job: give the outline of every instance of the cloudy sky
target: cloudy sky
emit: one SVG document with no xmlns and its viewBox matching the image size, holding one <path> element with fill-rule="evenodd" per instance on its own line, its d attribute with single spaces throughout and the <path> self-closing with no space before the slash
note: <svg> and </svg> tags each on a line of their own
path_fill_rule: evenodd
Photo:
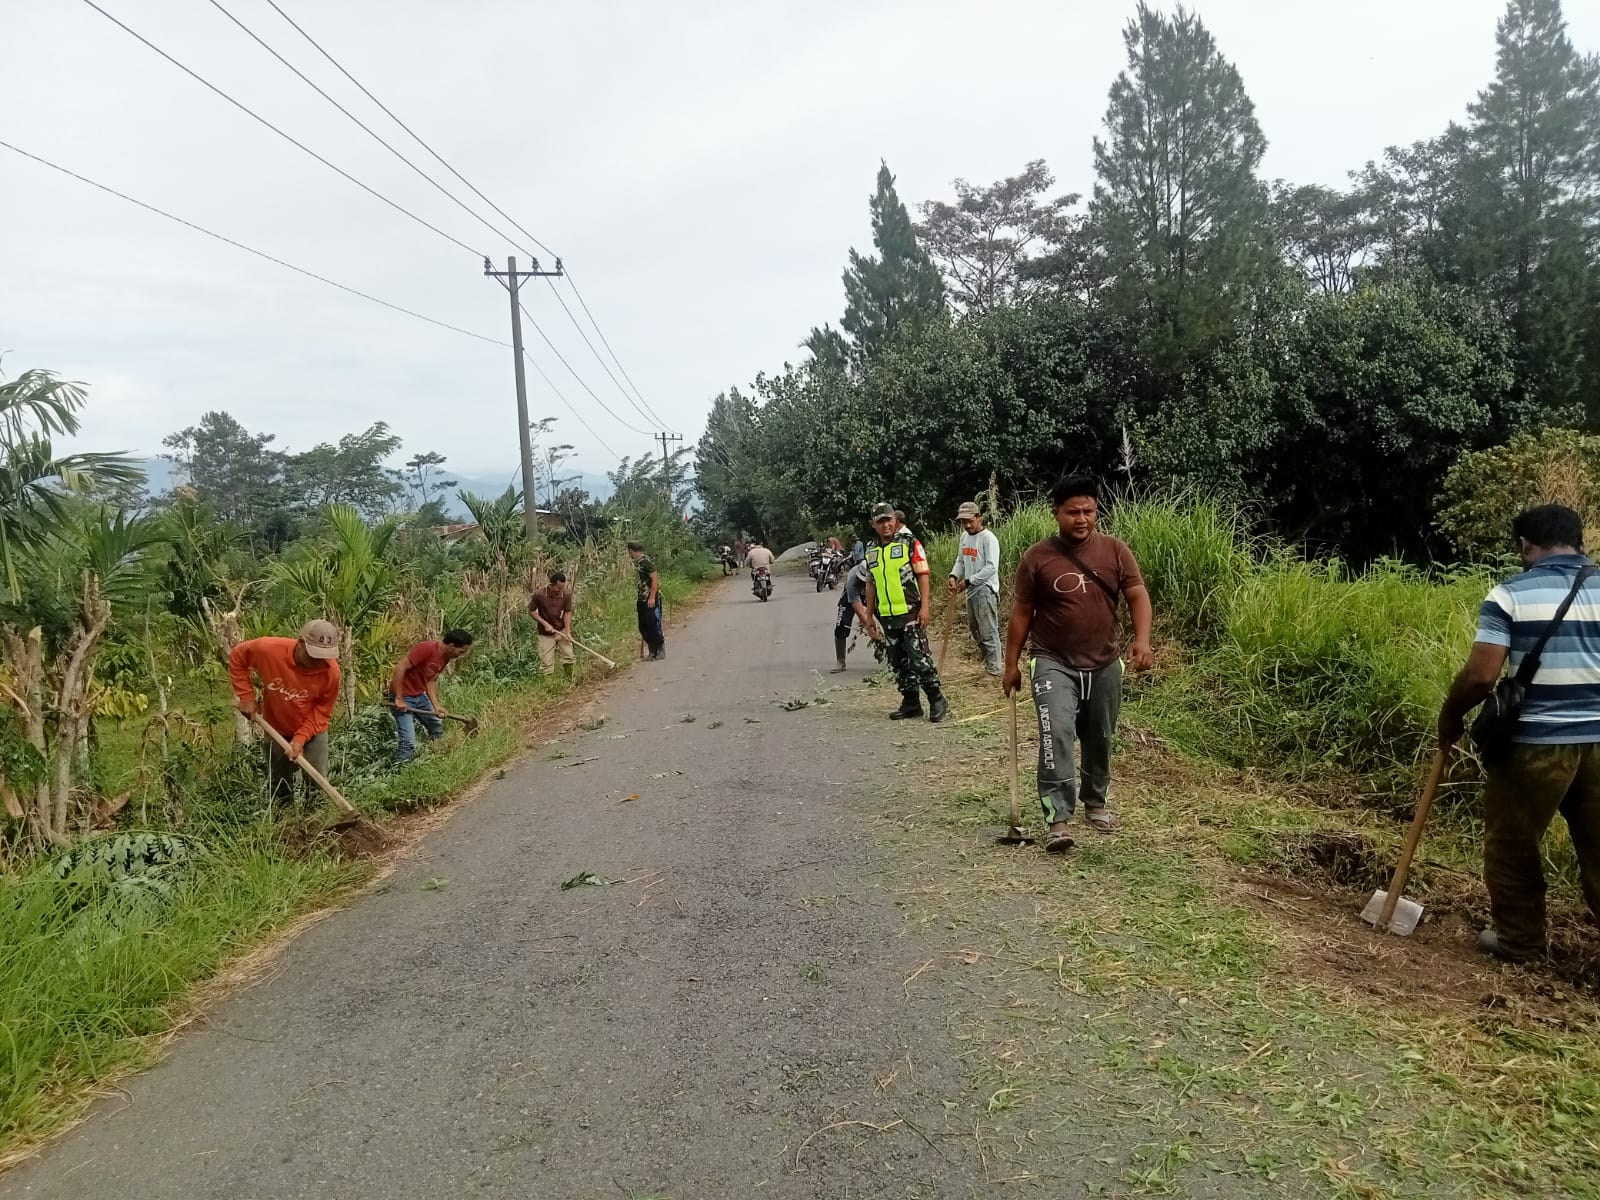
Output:
<svg viewBox="0 0 1600 1200">
<path fill-rule="evenodd" d="M 650 409 L 692 441 L 715 392 L 781 366 L 811 325 L 838 318 L 847 248 L 868 243 L 867 202 L 879 158 L 888 160 L 908 204 L 944 194 L 955 176 L 986 182 L 1046 157 L 1064 190 L 1087 192 L 1107 89 L 1124 60 L 1119 31 L 1133 5 L 1107 0 L 636 0 L 279 0 L 280 7 L 470 180 L 564 259 Z M 47 366 L 92 388 L 82 445 L 154 455 L 163 435 L 218 407 L 296 450 L 386 420 L 413 451 L 437 449 L 461 472 L 510 474 L 516 466 L 511 351 L 396 314 L 220 244 L 0 149 L 0 348 L 6 373 Z M 227 20 L 220 3 L 416 161 L 457 186 L 262 0 L 96 0 L 108 12 L 350 173 L 472 248 L 469 252 L 405 218 L 243 115 L 79 0 L 0 0 L 0 139 L 259 249 L 394 303 L 496 339 L 509 332 L 505 294 L 482 274 L 481 255 L 517 253 L 381 148 Z M 1198 0 L 1199 12 L 1243 75 L 1270 143 L 1265 175 L 1334 185 L 1384 147 L 1437 134 L 1492 75 L 1497 0 Z M 585 382 L 576 381 L 530 328 L 527 345 L 592 434 L 537 375 L 529 375 L 533 415 L 553 415 L 588 473 L 651 450 L 656 423 L 628 405 L 542 283 L 533 283 L 526 305 Z M 1600 5 L 1567 4 L 1578 46 L 1600 50 Z"/>
</svg>

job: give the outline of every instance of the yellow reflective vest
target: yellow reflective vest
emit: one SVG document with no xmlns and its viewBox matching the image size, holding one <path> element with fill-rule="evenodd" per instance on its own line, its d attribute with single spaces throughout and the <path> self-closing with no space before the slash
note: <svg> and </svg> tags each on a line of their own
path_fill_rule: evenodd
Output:
<svg viewBox="0 0 1600 1200">
<path fill-rule="evenodd" d="M 866 564 L 874 585 L 876 613 L 881 616 L 894 617 L 907 615 L 911 610 L 912 601 L 906 587 L 905 579 L 911 572 L 912 545 L 910 541 L 897 537 L 885 545 L 877 545 L 867 548 Z"/>
</svg>

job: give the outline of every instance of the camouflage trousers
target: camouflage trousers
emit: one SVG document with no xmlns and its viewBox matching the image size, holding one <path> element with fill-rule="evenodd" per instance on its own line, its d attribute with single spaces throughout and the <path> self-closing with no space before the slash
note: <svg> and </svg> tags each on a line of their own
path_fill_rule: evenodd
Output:
<svg viewBox="0 0 1600 1200">
<path fill-rule="evenodd" d="M 1542 953 L 1546 944 L 1546 886 L 1541 845 L 1545 833 L 1558 811 L 1566 820 L 1579 865 L 1582 890 L 1591 912 L 1600 917 L 1600 744 L 1516 745 L 1507 763 L 1489 769 L 1484 794 L 1485 841 L 1483 874 L 1490 899 L 1492 920 L 1502 947 L 1515 956 Z"/>
<path fill-rule="evenodd" d="M 884 648 L 888 663 L 895 676 L 897 685 L 902 694 L 911 695 L 925 689 L 931 696 L 940 690 L 940 681 L 925 629 L 919 622 L 907 617 L 878 617 L 884 635 Z"/>
</svg>

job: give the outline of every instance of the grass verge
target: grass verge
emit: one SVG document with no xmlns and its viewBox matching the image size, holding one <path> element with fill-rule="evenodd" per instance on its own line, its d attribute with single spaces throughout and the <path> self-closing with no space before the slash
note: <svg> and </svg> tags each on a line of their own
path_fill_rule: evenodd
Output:
<svg viewBox="0 0 1600 1200">
<path fill-rule="evenodd" d="M 118 859 L 57 879 L 49 863 L 24 863 L 0 881 L 0 1168 L 13 1163 L 76 1117 L 116 1078 L 153 1060 L 195 1002 L 196 987 L 315 908 L 336 902 L 373 877 L 374 863 L 340 861 L 329 838 L 315 837 L 325 806 L 287 816 L 269 811 L 256 753 L 216 745 L 198 724 L 196 736 L 171 746 L 172 760 L 129 811 L 181 821 L 172 834 L 187 852 L 180 862 L 130 849 Z M 538 676 L 527 646 L 510 655 L 487 656 L 462 676 L 441 681 L 441 694 L 449 709 L 479 716 L 483 732 L 469 741 L 452 726 L 440 743 L 424 744 L 415 763 L 393 768 L 394 724 L 380 707 L 370 707 L 332 731 L 330 775 L 353 802 L 373 815 L 447 803 L 526 748 L 530 723 L 611 673 L 592 659 L 580 664 L 578 682 Z M 591 609 L 579 635 L 626 667 L 633 659 L 632 593 Z M 102 749 L 109 772 L 132 780 L 149 745 L 141 731 L 107 730 Z M 669 605 L 693 605 L 695 586 L 669 575 L 662 580 Z M 136 826 L 105 842 L 142 848 L 145 836 Z M 212 718 L 227 716 L 221 702 Z"/>
<path fill-rule="evenodd" d="M 947 965 L 981 978 L 950 1016 L 950 1030 L 967 1047 L 973 1087 L 989 1098 L 978 1136 L 997 1177 L 1040 1180 L 1050 1172 L 1050 1148 L 1068 1147 L 1079 1178 L 1109 1195 L 1388 1197 L 1600 1197 L 1600 1008 L 1560 981 L 1475 959 L 1464 921 L 1430 939 L 1380 938 L 1355 918 L 1369 880 L 1308 887 L 1262 870 L 1274 847 L 1327 826 L 1328 812 L 1268 781 L 1182 756 L 1161 739 L 1142 732 L 1136 699 L 1115 769 L 1123 831 L 1105 838 L 1084 827 L 1077 852 L 1062 860 L 991 844 L 1005 817 L 1003 713 L 941 731 L 937 741 L 903 743 L 911 776 L 936 779 L 932 813 L 885 820 L 917 877 L 901 891 L 907 913 L 918 923 L 945 927 L 962 948 Z M 1448 891 L 1464 842 L 1432 847 L 1438 889 Z M 960 712 L 993 710 L 993 694 L 955 683 Z M 1023 750 L 1023 795 L 1031 797 L 1031 749 Z M 1373 816 L 1373 838 L 1381 843 L 1384 822 Z M 1038 827 L 1036 803 L 1025 814 Z"/>
</svg>

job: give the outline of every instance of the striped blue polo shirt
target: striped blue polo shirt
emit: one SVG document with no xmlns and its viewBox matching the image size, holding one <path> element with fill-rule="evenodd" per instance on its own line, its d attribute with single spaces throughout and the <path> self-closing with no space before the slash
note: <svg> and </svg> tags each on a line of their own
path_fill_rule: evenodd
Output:
<svg viewBox="0 0 1600 1200">
<path fill-rule="evenodd" d="M 1600 743 L 1600 577 L 1591 577 L 1550 639 L 1528 689 L 1515 742 L 1537 744 Z M 1534 646 L 1572 586 L 1577 571 L 1592 560 L 1576 553 L 1550 556 L 1492 590 L 1481 606 L 1476 642 L 1509 648 L 1509 670 L 1514 672 Z"/>
</svg>

